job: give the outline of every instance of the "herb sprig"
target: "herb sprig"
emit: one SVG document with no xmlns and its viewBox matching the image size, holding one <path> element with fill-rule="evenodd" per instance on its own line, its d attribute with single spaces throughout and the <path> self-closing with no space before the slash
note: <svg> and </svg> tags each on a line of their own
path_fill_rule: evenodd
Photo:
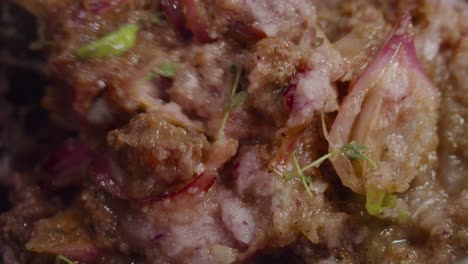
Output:
<svg viewBox="0 0 468 264">
<path fill-rule="evenodd" d="M 368 162 L 373 170 L 377 170 L 377 163 L 365 154 L 364 152 L 369 150 L 369 148 L 365 145 L 359 144 L 354 141 L 351 141 L 350 143 L 340 148 L 340 150 L 348 159 L 353 160 L 364 160 Z"/>
<path fill-rule="evenodd" d="M 242 70 L 241 68 L 235 65 L 231 65 L 231 71 L 235 74 L 235 78 L 232 87 L 228 103 L 225 109 L 225 112 L 219 129 L 217 135 L 216 140 L 221 140 L 224 136 L 224 129 L 231 111 L 241 105 L 245 100 L 247 96 L 247 92 L 243 91 L 236 93 L 238 89 L 241 74 Z"/>
<path fill-rule="evenodd" d="M 363 160 L 368 161 L 374 171 L 377 169 L 377 163 L 365 154 L 363 153 L 368 150 L 368 146 L 360 144 L 354 141 L 352 141 L 347 144 L 324 155 L 301 169 L 302 172 L 306 171 L 312 168 L 317 168 L 326 160 L 333 157 L 341 154 L 346 156 L 349 160 Z"/>
<path fill-rule="evenodd" d="M 301 169 L 297 159 L 295 154 L 294 156 L 293 154 L 293 160 L 296 170 L 299 175 L 300 180 L 309 196 L 312 198 L 313 196 L 310 190 L 310 180 L 306 180 L 311 178 L 307 177 L 306 177 Z"/>
<path fill-rule="evenodd" d="M 374 171 L 377 169 L 377 163 L 367 156 L 364 152 L 368 151 L 369 148 L 366 146 L 358 143 L 352 140 L 351 142 L 324 155 L 305 166 L 301 168 L 298 162 L 297 157 L 293 153 L 292 157 L 294 164 L 296 173 L 298 174 L 299 178 L 306 189 L 308 195 L 312 197 L 312 193 L 310 191 L 309 185 L 311 182 L 311 178 L 307 176 L 303 173 L 312 168 L 318 168 L 325 160 L 329 159 L 338 155 L 343 155 L 351 160 L 363 160 L 368 161 Z M 283 179 L 288 181 L 294 177 L 294 173 L 290 172 L 283 173 Z"/>
</svg>

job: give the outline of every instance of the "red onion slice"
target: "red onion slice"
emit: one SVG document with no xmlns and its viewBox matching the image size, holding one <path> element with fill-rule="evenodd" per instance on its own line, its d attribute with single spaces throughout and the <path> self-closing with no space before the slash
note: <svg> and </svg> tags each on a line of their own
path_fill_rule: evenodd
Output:
<svg viewBox="0 0 468 264">
<path fill-rule="evenodd" d="M 294 98 L 296 93 L 297 85 L 302 76 L 308 72 L 312 70 L 311 69 L 310 67 L 306 65 L 299 69 L 299 71 L 292 76 L 286 89 L 283 94 L 283 100 L 286 107 L 290 112 L 294 109 L 292 108 L 297 108 L 294 103 L 295 102 Z"/>
<path fill-rule="evenodd" d="M 217 176 L 215 172 L 206 171 L 195 177 L 192 181 L 179 191 L 171 192 L 163 194 L 156 194 L 143 198 L 130 197 L 122 188 L 120 183 L 115 179 L 115 175 L 119 175 L 122 177 L 126 177 L 121 173 L 123 173 L 118 166 L 108 159 L 103 157 L 98 157 L 93 162 L 91 172 L 96 181 L 101 188 L 113 196 L 119 199 L 146 202 L 155 202 L 170 199 L 178 199 L 181 197 L 188 195 L 194 195 L 207 192 L 213 184 Z"/>
<path fill-rule="evenodd" d="M 117 183 L 113 176 L 118 172 L 116 167 L 111 165 L 109 159 L 102 157 L 96 157 L 93 161 L 91 167 L 91 173 L 100 187 L 113 196 L 123 200 L 132 200 L 122 189 L 119 183 Z"/>
<path fill-rule="evenodd" d="M 214 183 L 216 179 L 217 175 L 215 172 L 211 172 L 205 171 L 195 178 L 187 185 L 182 189 L 178 191 L 162 195 L 154 196 L 142 200 L 149 202 L 154 202 L 166 200 L 168 199 L 173 200 L 178 200 L 185 197 L 197 196 L 195 195 L 206 193 Z"/>
<path fill-rule="evenodd" d="M 400 20 L 399 24 L 371 64 L 352 86 L 351 92 L 345 98 L 329 134 L 331 149 L 339 148 L 352 141 L 366 145 L 369 149 L 368 156 L 380 164 L 375 172 L 367 161 L 351 161 L 341 155 L 331 160 L 344 185 L 359 193 L 364 194 L 369 187 L 377 188 L 381 191 L 388 192 L 402 192 L 408 189 L 411 181 L 428 166 L 437 144 L 436 128 L 437 124 L 437 108 L 439 104 L 439 94 L 431 82 L 424 73 L 417 59 L 411 33 L 411 16 L 407 13 Z"/>
</svg>

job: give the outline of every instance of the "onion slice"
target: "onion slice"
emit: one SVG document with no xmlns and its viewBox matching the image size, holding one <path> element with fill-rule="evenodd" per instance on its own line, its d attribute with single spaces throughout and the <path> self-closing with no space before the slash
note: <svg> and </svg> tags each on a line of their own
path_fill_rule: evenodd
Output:
<svg viewBox="0 0 468 264">
<path fill-rule="evenodd" d="M 180 190 L 162 194 L 156 194 L 141 198 L 132 197 L 127 193 L 123 189 L 120 182 L 115 178 L 115 174 L 124 178 L 125 176 L 118 166 L 108 159 L 103 157 L 96 157 L 91 166 L 91 173 L 98 184 L 101 188 L 113 196 L 120 199 L 125 200 L 148 202 L 156 202 L 171 199 L 178 199 L 186 196 L 202 194 L 207 192 L 213 184 L 217 176 L 217 172 L 206 171 L 195 177 L 193 180 Z"/>
<path fill-rule="evenodd" d="M 330 151 L 337 149 L 353 141 L 368 146 L 370 158 L 379 164 L 377 170 L 373 170 L 368 162 L 360 160 L 351 161 L 343 155 L 339 155 L 332 159 L 333 165 L 344 185 L 361 194 L 365 194 L 369 188 L 374 188 L 380 191 L 389 192 L 403 192 L 409 188 L 409 183 L 428 166 L 437 144 L 436 126 L 437 122 L 437 110 L 439 103 L 439 93 L 424 73 L 417 59 L 412 38 L 411 16 L 407 12 L 402 17 L 386 43 L 379 52 L 371 64 L 352 86 L 351 91 L 345 98 L 329 134 Z"/>
<path fill-rule="evenodd" d="M 214 183 L 218 175 L 214 172 L 209 171 L 205 171 L 193 179 L 190 183 L 180 190 L 175 192 L 168 193 L 163 195 L 159 195 L 143 199 L 143 201 L 148 202 L 155 202 L 169 200 L 178 200 L 182 198 L 186 198 L 206 193 L 211 187 Z"/>
<path fill-rule="evenodd" d="M 113 176 L 117 173 L 122 173 L 116 166 L 112 166 L 111 161 L 104 157 L 96 157 L 93 161 L 91 167 L 91 173 L 95 180 L 101 188 L 113 196 L 123 200 L 131 200 L 129 196 L 123 191 L 119 183 L 115 180 Z"/>
</svg>

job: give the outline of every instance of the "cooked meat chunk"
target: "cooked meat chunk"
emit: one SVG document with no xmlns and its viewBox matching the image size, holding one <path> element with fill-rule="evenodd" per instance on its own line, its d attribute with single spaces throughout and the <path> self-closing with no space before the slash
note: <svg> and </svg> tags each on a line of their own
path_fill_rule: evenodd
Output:
<svg viewBox="0 0 468 264">
<path fill-rule="evenodd" d="M 160 118 L 157 113 L 146 113 L 135 116 L 128 125 L 120 129 L 111 131 L 108 135 L 108 143 L 115 155 L 118 166 L 124 170 L 128 178 L 124 179 L 132 196 L 141 197 L 147 194 L 161 194 L 176 190 L 184 186 L 196 175 L 204 170 L 203 155 L 208 145 L 206 138 L 200 133 L 176 126 L 165 120 Z"/>
<path fill-rule="evenodd" d="M 29 250 L 34 252 L 45 253 L 56 255 L 66 255 L 71 256 L 75 259 L 85 262 L 90 262 L 95 261 L 98 256 L 98 252 L 91 239 L 84 227 L 82 221 L 83 216 L 77 211 L 72 210 L 58 213 L 57 215 L 51 218 L 42 219 L 35 223 L 30 239 L 26 246 Z"/>
</svg>

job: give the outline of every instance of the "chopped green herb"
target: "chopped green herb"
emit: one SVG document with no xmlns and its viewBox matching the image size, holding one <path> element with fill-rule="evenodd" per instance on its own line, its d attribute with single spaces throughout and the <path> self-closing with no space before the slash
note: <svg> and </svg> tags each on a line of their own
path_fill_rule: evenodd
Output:
<svg viewBox="0 0 468 264">
<path fill-rule="evenodd" d="M 311 198 L 313 198 L 313 196 L 310 189 L 309 185 L 310 183 L 307 179 L 307 178 L 303 173 L 302 169 L 301 169 L 297 159 L 295 155 L 293 155 L 293 161 L 297 172 L 303 185 L 306 190 L 306 191 Z"/>
<path fill-rule="evenodd" d="M 377 169 L 377 164 L 371 159 L 366 155 L 362 152 L 369 150 L 367 146 L 359 144 L 354 141 L 330 152 L 326 154 L 309 164 L 302 168 L 301 171 L 304 172 L 314 167 L 317 168 L 326 160 L 338 154 L 342 153 L 351 160 L 365 160 L 369 162 L 374 170 Z"/>
<path fill-rule="evenodd" d="M 62 255 L 57 255 L 55 260 L 55 264 L 63 264 L 61 263 L 70 264 L 75 264 L 75 262 Z"/>
<path fill-rule="evenodd" d="M 344 152 L 344 153 L 348 158 L 352 160 L 356 160 L 363 159 L 362 154 L 363 151 L 367 151 L 368 149 L 368 147 L 364 145 L 358 144 L 353 141 L 347 145 L 343 148 Z"/>
<path fill-rule="evenodd" d="M 157 78 L 161 76 L 164 77 L 173 77 L 176 73 L 179 67 L 179 65 L 175 63 L 171 62 L 167 62 L 162 64 L 156 68 L 154 68 L 148 77 L 150 79 Z"/>
<path fill-rule="evenodd" d="M 341 148 L 343 153 L 348 159 L 353 160 L 366 160 L 371 166 L 373 170 L 377 170 L 377 164 L 371 159 L 366 155 L 363 152 L 368 150 L 368 147 L 364 145 L 356 143 L 355 141 L 351 141 L 350 143 L 346 145 Z"/>
<path fill-rule="evenodd" d="M 386 193 L 382 201 L 382 207 L 385 208 L 393 208 L 395 207 L 397 202 L 396 197 L 395 195 Z"/>
<path fill-rule="evenodd" d="M 380 217 L 384 211 L 386 209 L 390 208 L 394 208 L 396 205 L 396 199 L 395 195 L 380 191 L 373 188 L 369 188 L 367 191 L 366 198 L 366 203 L 365 207 L 369 214 L 375 216 Z"/>
<path fill-rule="evenodd" d="M 236 93 L 238 86 L 240 78 L 241 73 L 242 69 L 234 65 L 231 66 L 231 70 L 234 74 L 235 72 L 235 77 L 231 92 L 229 99 L 229 102 L 226 107 L 224 116 L 223 117 L 220 128 L 218 131 L 217 135 L 216 140 L 221 140 L 224 136 L 224 129 L 227 122 L 229 116 L 232 110 L 237 107 L 244 102 L 247 95 L 244 91 L 244 93 L 240 92 L 237 95 Z"/>
<path fill-rule="evenodd" d="M 80 59 L 99 58 L 114 56 L 118 56 L 124 53 L 135 45 L 136 41 L 136 37 L 139 30 L 139 26 L 135 24 L 126 24 L 121 27 L 115 31 L 108 34 L 103 37 L 92 42 L 82 47 L 78 50 L 77 55 Z"/>
</svg>

